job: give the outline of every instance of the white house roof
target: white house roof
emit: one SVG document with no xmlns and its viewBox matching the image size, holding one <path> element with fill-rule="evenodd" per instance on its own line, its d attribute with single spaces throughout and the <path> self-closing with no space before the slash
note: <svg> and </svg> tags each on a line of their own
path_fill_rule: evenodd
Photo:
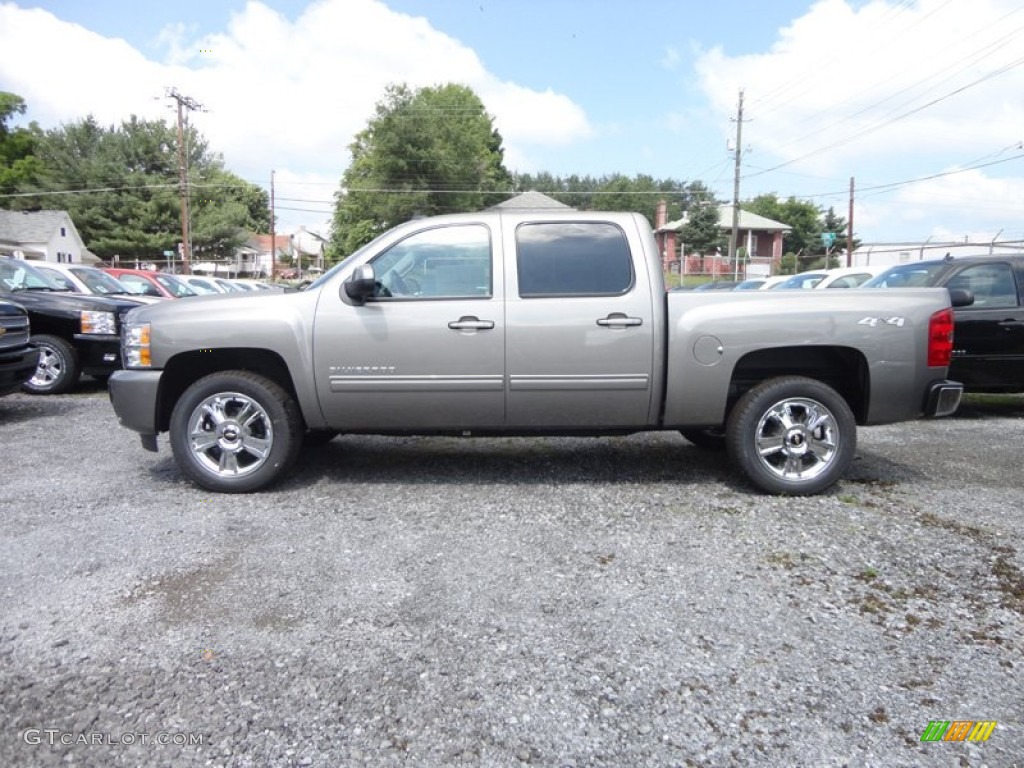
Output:
<svg viewBox="0 0 1024 768">
<path fill-rule="evenodd" d="M 0 210 L 0 239 L 7 242 L 28 244 L 37 243 L 47 243 L 51 238 L 56 230 L 62 226 L 73 226 L 69 216 L 65 211 L 50 210 L 38 211 L 20 211 Z"/>
<path fill-rule="evenodd" d="M 534 190 L 530 190 L 491 207 L 492 210 L 572 210 L 571 206 L 566 205 Z"/>
<path fill-rule="evenodd" d="M 792 227 L 783 223 L 746 211 L 740 208 L 738 227 L 743 230 L 764 231 L 777 231 L 784 232 L 791 231 Z M 728 204 L 719 206 L 719 227 L 728 230 L 732 228 L 733 205 Z M 678 231 L 689 221 L 685 216 L 681 219 L 667 223 L 658 231 Z"/>
</svg>

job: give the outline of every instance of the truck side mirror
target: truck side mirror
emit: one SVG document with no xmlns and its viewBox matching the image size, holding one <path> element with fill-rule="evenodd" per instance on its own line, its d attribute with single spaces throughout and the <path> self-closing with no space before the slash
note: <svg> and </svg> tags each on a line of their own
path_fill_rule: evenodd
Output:
<svg viewBox="0 0 1024 768">
<path fill-rule="evenodd" d="M 373 266 L 369 264 L 357 266 L 351 276 L 343 285 L 344 291 L 348 298 L 358 304 L 362 304 L 375 293 L 376 280 Z"/>
<path fill-rule="evenodd" d="M 955 288 L 948 289 L 952 307 L 956 308 L 969 306 L 973 305 L 975 298 L 973 292 L 967 289 Z"/>
</svg>

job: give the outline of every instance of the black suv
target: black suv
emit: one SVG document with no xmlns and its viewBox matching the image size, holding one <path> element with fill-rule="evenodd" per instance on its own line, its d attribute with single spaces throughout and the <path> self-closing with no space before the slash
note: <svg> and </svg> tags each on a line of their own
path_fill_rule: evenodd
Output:
<svg viewBox="0 0 1024 768">
<path fill-rule="evenodd" d="M 58 394 L 74 388 L 82 372 L 98 378 L 105 378 L 121 367 L 119 335 L 123 315 L 140 305 L 131 301 L 67 293 L 29 263 L 22 260 L 0 257 L 0 298 L 15 302 L 27 310 L 31 325 L 31 340 L 40 350 L 35 374 L 22 386 L 27 392 L 38 394 Z"/>
<path fill-rule="evenodd" d="M 895 266 L 864 283 L 863 288 L 887 288 L 939 286 L 970 291 L 975 298 L 971 306 L 955 308 L 954 349 L 948 377 L 963 382 L 966 392 L 1024 392 L 1024 259 L 1024 255 L 967 257 L 913 262 Z"/>
<path fill-rule="evenodd" d="M 18 390 L 36 371 L 39 354 L 37 347 L 29 342 L 30 330 L 29 320 L 27 311 L 19 305 L 11 302 L 0 300 L 0 395 L 6 395 Z"/>
</svg>

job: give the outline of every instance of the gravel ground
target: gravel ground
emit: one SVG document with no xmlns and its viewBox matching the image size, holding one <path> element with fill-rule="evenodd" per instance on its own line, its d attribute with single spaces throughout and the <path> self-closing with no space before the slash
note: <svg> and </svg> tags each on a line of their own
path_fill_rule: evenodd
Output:
<svg viewBox="0 0 1024 768">
<path fill-rule="evenodd" d="M 135 435 L 117 426 L 104 392 L 93 385 L 72 396 L 0 398 L 0 433 L 6 459 L 0 509 L 0 766 L 170 766 L 513 765 L 568 766 L 1024 766 L 1024 561 L 1022 557 L 1024 398 L 972 402 L 954 419 L 864 429 L 851 475 L 827 495 L 806 499 L 761 497 L 744 485 L 723 456 L 703 453 L 671 433 L 602 439 L 341 438 L 304 454 L 292 479 L 261 495 L 217 496 L 193 487 L 176 470 L 164 437 L 159 455 L 143 452 Z M 986 743 L 920 742 L 930 720 L 994 720 L 999 723 Z"/>
</svg>

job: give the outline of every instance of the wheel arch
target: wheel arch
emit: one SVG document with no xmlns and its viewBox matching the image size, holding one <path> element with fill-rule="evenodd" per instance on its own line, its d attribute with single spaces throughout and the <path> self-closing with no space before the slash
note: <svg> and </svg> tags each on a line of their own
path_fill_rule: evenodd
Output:
<svg viewBox="0 0 1024 768">
<path fill-rule="evenodd" d="M 820 381 L 835 390 L 848 404 L 858 424 L 866 423 L 870 399 L 870 374 L 867 360 L 859 350 L 839 345 L 829 346 L 801 346 L 777 347 L 753 351 L 740 358 L 733 370 L 730 382 L 726 418 L 739 400 L 745 393 L 766 380 L 786 376 L 800 376 Z"/>
<path fill-rule="evenodd" d="M 217 348 L 205 351 L 195 350 L 180 353 L 169 359 L 163 370 L 157 406 L 157 427 L 160 432 L 168 430 L 172 411 L 177 401 L 191 384 L 209 374 L 231 370 L 244 370 L 264 376 L 278 384 L 298 403 L 297 393 L 290 370 L 282 357 L 271 350 L 248 348 Z"/>
</svg>

